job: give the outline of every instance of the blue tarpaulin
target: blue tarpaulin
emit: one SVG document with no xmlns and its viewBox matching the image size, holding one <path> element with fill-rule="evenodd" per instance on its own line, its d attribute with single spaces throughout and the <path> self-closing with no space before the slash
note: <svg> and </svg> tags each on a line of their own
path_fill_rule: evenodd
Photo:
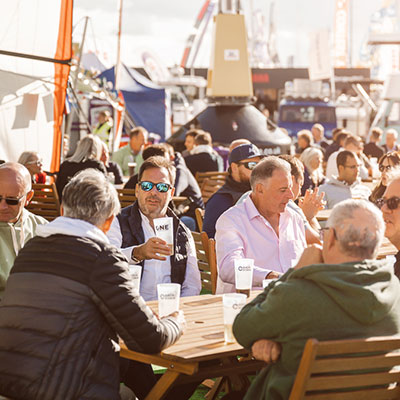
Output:
<svg viewBox="0 0 400 400">
<path fill-rule="evenodd" d="M 129 68 L 122 64 L 121 66 L 120 77 L 118 85 L 118 89 L 122 92 L 126 106 L 126 108 L 136 125 L 145 127 L 150 132 L 158 133 L 164 141 L 166 136 L 169 137 L 169 132 L 166 132 L 166 120 L 167 116 L 166 109 L 166 93 L 165 89 L 159 87 L 132 68 Z M 114 66 L 98 75 L 99 78 L 104 78 L 108 81 L 115 83 L 115 77 Z"/>
</svg>

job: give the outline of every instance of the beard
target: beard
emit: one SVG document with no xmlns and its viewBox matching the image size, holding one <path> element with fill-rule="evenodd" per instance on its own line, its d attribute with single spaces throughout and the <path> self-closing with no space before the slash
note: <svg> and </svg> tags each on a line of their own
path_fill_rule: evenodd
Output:
<svg viewBox="0 0 400 400">
<path fill-rule="evenodd" d="M 141 211 L 147 218 L 152 219 L 164 217 L 166 213 L 168 205 L 168 199 L 161 199 L 156 196 L 149 196 L 144 199 L 138 198 L 139 207 Z M 154 202 L 151 204 L 149 204 L 149 201 Z"/>
</svg>

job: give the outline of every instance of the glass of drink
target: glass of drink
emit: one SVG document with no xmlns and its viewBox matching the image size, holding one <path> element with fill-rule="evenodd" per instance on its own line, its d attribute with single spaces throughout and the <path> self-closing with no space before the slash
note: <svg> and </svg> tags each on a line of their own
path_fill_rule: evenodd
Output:
<svg viewBox="0 0 400 400">
<path fill-rule="evenodd" d="M 234 343 L 235 341 L 232 330 L 232 326 L 235 318 L 245 304 L 247 298 L 245 294 L 237 293 L 227 293 L 223 295 L 224 329 L 224 339 L 226 343 Z"/>
<path fill-rule="evenodd" d="M 173 243 L 174 243 L 173 224 L 173 218 L 171 217 L 166 217 L 162 218 L 157 218 L 153 220 L 155 232 L 156 232 L 156 236 L 164 240 L 167 244 L 170 250 L 170 256 L 174 254 Z"/>
<path fill-rule="evenodd" d="M 140 284 L 142 268 L 140 265 L 129 264 L 129 270 L 133 284 L 134 288 L 140 291 Z"/>
<path fill-rule="evenodd" d="M 181 285 L 174 283 L 163 283 L 161 284 L 157 284 L 158 302 L 159 317 L 161 318 L 169 315 L 179 310 L 179 306 L 180 294 Z"/>
<path fill-rule="evenodd" d="M 236 292 L 246 294 L 247 297 L 249 297 L 252 286 L 253 273 L 254 261 L 253 259 L 248 259 L 243 258 L 243 259 L 234 259 L 235 273 L 235 282 Z"/>
</svg>

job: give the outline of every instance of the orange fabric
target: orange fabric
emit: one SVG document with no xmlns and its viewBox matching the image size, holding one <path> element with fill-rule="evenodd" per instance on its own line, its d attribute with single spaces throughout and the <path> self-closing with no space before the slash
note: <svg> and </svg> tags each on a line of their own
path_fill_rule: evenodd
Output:
<svg viewBox="0 0 400 400">
<path fill-rule="evenodd" d="M 53 106 L 54 116 L 53 147 L 52 158 L 50 167 L 50 171 L 53 172 L 58 171 L 61 157 L 61 142 L 62 134 L 61 129 L 66 93 L 68 78 L 70 69 L 70 65 L 55 63 L 54 66 L 55 71 L 54 78 L 54 83 L 55 87 L 54 92 L 54 102 Z M 72 14 L 73 0 L 61 0 L 59 30 L 58 34 L 57 47 L 55 55 L 55 60 L 70 60 L 72 53 Z"/>
</svg>

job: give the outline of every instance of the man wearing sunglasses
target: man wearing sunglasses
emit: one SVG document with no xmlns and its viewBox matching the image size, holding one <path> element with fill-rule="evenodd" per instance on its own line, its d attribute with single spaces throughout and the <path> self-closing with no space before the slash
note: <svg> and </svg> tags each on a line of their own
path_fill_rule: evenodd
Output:
<svg viewBox="0 0 400 400">
<path fill-rule="evenodd" d="M 48 223 L 44 218 L 35 215 L 23 208 L 33 196 L 31 177 L 29 172 L 22 164 L 8 162 L 0 165 L 0 300 L 1 300 L 8 277 L 16 256 L 25 243 L 35 235 L 36 226 Z"/>
<path fill-rule="evenodd" d="M 257 146 L 251 144 L 243 144 L 236 147 L 232 150 L 229 156 L 229 163 L 228 176 L 225 184 L 209 199 L 207 203 L 204 217 L 203 228 L 210 238 L 214 238 L 215 234 L 215 225 L 218 218 L 228 209 L 236 204 L 243 194 L 250 190 L 250 179 L 251 171 L 263 157 Z"/>
<path fill-rule="evenodd" d="M 181 283 L 181 296 L 199 295 L 201 288 L 200 274 L 198 267 L 194 242 L 190 232 L 185 226 L 168 207 L 174 193 L 173 183 L 175 179 L 175 169 L 170 161 L 160 156 L 155 156 L 147 159 L 140 168 L 136 190 L 137 201 L 132 205 L 122 209 L 120 214 L 114 220 L 108 235 L 111 243 L 119 247 L 129 260 L 133 263 L 139 264 L 143 266 L 140 288 L 140 293 L 146 301 L 157 299 L 157 283 Z M 170 257 L 170 250 L 165 241 L 155 236 L 153 220 L 157 218 L 167 217 L 173 217 L 174 239 L 174 252 Z"/>
<path fill-rule="evenodd" d="M 391 178 L 382 198 L 377 201 L 378 206 L 381 208 L 386 226 L 385 235 L 390 241 L 399 251 L 396 255 L 396 261 L 394 266 L 395 274 L 400 280 L 400 196 L 400 171 L 398 170 L 392 173 Z"/>
</svg>

